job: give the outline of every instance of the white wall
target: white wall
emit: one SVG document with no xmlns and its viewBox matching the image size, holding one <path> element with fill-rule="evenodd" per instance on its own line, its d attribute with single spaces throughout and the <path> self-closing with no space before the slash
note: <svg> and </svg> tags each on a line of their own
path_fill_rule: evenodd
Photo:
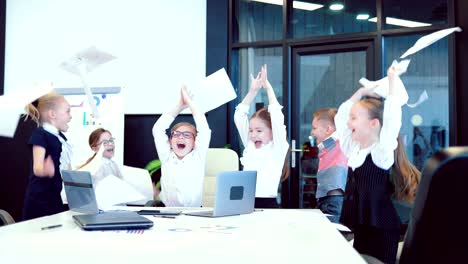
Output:
<svg viewBox="0 0 468 264">
<path fill-rule="evenodd" d="M 100 66 L 88 76 L 89 85 L 93 87 L 104 86 L 123 86 L 124 114 L 149 114 L 162 113 L 178 101 L 179 85 L 196 83 L 205 77 L 206 33 L 206 0 L 21 0 L 7 0 L 6 35 L 5 46 L 5 94 L 14 91 L 24 90 L 39 81 L 52 81 L 55 87 L 81 87 L 81 82 L 79 78 L 59 68 L 59 64 L 79 51 L 94 45 L 99 49 L 114 55 L 116 59 Z"/>
</svg>

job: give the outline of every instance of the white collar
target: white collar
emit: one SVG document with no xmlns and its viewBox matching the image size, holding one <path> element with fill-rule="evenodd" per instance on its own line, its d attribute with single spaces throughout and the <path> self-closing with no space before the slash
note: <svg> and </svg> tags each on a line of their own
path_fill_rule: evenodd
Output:
<svg viewBox="0 0 468 264">
<path fill-rule="evenodd" d="M 56 127 L 49 123 L 44 122 L 42 125 L 43 128 L 48 132 L 57 136 L 59 136 L 59 131 Z"/>
</svg>

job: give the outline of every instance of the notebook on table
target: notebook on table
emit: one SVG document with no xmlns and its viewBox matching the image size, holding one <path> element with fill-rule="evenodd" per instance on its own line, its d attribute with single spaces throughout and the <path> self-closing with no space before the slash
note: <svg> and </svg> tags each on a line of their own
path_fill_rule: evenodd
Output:
<svg viewBox="0 0 468 264">
<path fill-rule="evenodd" d="M 257 171 L 225 171 L 217 174 L 216 179 L 215 201 L 213 210 L 196 212 L 187 212 L 185 215 L 209 217 L 219 217 L 253 213 L 254 209 Z"/>
<path fill-rule="evenodd" d="M 145 229 L 153 227 L 153 222 L 135 212 L 127 211 L 106 212 L 99 210 L 92 182 L 92 178 L 90 172 L 84 171 L 80 171 L 62 170 L 61 172 L 69 207 L 73 211 L 86 214 L 73 215 L 73 219 L 78 226 L 85 230 L 107 230 L 130 229 Z"/>
</svg>

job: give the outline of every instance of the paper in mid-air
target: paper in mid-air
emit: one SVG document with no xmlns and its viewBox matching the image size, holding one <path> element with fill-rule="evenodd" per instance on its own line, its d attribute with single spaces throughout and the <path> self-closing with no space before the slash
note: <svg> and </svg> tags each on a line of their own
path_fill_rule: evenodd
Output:
<svg viewBox="0 0 468 264">
<path fill-rule="evenodd" d="M 91 47 L 84 49 L 60 64 L 60 68 L 73 74 L 78 75 L 81 79 L 87 99 L 92 111 L 93 117 L 99 118 L 99 114 L 97 108 L 96 103 L 93 98 L 92 93 L 87 81 L 87 74 L 92 71 L 99 66 L 116 58 L 112 55 L 98 49 L 94 46 Z"/>
<path fill-rule="evenodd" d="M 194 101 L 199 109 L 204 113 L 208 112 L 236 98 L 237 95 L 229 78 L 224 68 L 219 70 L 208 76 L 203 80 L 199 84 L 197 87 L 188 87 L 189 92 L 192 96 L 193 101 Z"/>
<path fill-rule="evenodd" d="M 402 55 L 401 55 L 400 59 L 406 58 L 406 57 L 415 53 L 423 49 L 437 41 L 456 31 L 461 33 L 462 29 L 459 27 L 454 27 L 452 28 L 451 28 L 440 30 L 422 37 L 418 39 L 414 45 L 410 48 Z"/>
<path fill-rule="evenodd" d="M 394 91 L 395 96 L 400 99 L 401 106 L 402 105 L 406 104 L 408 100 L 408 95 L 405 87 L 399 76 L 400 75 L 406 72 L 407 68 L 409 64 L 410 60 L 404 60 L 400 62 L 393 61 L 392 66 L 396 67 L 397 76 L 395 76 Z M 374 92 L 383 97 L 388 97 L 389 87 L 388 76 L 376 81 L 370 81 L 366 78 L 362 78 L 359 80 L 360 84 L 367 88 L 371 87 L 375 87 Z"/>
<path fill-rule="evenodd" d="M 53 90 L 52 83 L 47 83 L 45 84 L 39 84 L 32 87 L 24 91 L 9 94 L 0 96 L 0 112 L 2 116 L 2 121 L 0 124 L 0 136 L 9 137 L 14 137 L 18 122 L 19 118 L 24 112 L 25 107 L 40 97 L 52 91 Z"/>
</svg>

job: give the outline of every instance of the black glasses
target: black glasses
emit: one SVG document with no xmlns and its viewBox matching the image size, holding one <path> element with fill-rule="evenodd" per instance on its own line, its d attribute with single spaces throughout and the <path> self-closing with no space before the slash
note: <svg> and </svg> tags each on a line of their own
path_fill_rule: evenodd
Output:
<svg viewBox="0 0 468 264">
<path fill-rule="evenodd" d="M 183 138 L 188 139 L 194 138 L 194 134 L 192 132 L 186 131 L 174 131 L 171 133 L 171 137 L 178 138 L 182 136 Z"/>
<path fill-rule="evenodd" d="M 103 144 L 104 146 L 111 145 L 111 144 L 114 145 L 115 143 L 115 138 L 111 138 L 108 140 L 104 140 L 99 144 Z"/>
</svg>

